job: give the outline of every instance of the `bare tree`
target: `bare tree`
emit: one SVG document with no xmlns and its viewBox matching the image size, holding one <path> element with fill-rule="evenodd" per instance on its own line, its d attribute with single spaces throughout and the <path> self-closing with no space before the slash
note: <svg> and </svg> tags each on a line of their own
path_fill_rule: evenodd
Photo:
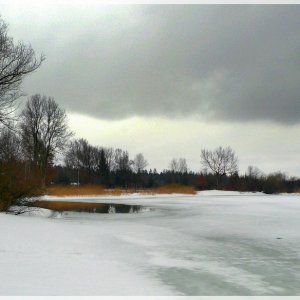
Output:
<svg viewBox="0 0 300 300">
<path fill-rule="evenodd" d="M 24 160 L 23 151 L 20 138 L 16 131 L 11 124 L 8 124 L 11 126 L 7 127 L 1 128 L 0 135 L 0 210 L 7 210 L 12 205 L 25 205 L 27 197 L 37 195 L 38 191 L 37 186 L 38 188 L 36 177 L 27 178 L 28 165 L 26 161 Z M 9 129 L 13 128 L 13 130 Z"/>
<path fill-rule="evenodd" d="M 179 158 L 178 161 L 178 171 L 181 173 L 187 173 L 188 169 L 186 159 L 184 158 Z"/>
<path fill-rule="evenodd" d="M 106 154 L 107 153 L 104 148 L 99 147 L 95 147 L 95 154 L 96 160 L 95 158 L 96 166 L 96 170 L 97 172 L 100 176 L 100 182 L 105 185 L 107 185 L 109 182 L 109 178 L 110 168 Z"/>
<path fill-rule="evenodd" d="M 212 151 L 204 149 L 201 152 L 201 162 L 203 168 L 207 168 L 213 172 L 216 176 L 217 184 L 217 189 L 219 186 L 219 184 L 222 177 L 228 174 L 232 175 L 238 172 L 238 159 L 233 150 L 229 147 L 223 148 L 220 146 Z"/>
<path fill-rule="evenodd" d="M 111 148 L 104 148 L 105 155 L 108 167 L 109 172 L 111 172 L 113 170 L 114 164 L 114 149 L 110 147 Z"/>
<path fill-rule="evenodd" d="M 257 167 L 253 166 L 248 166 L 247 171 L 245 175 L 245 179 L 247 184 L 247 189 L 251 191 L 263 190 L 262 180 L 264 176 L 264 175 Z"/>
<path fill-rule="evenodd" d="M 135 157 L 133 161 L 133 170 L 137 173 L 139 173 L 145 169 L 148 165 L 148 163 L 146 159 L 145 159 L 143 154 L 142 153 L 138 153 Z"/>
<path fill-rule="evenodd" d="M 65 156 L 65 162 L 66 166 L 72 169 L 77 169 L 77 183 L 79 184 L 82 180 L 86 181 L 90 182 L 91 178 L 92 172 L 97 170 L 99 162 L 100 149 L 89 144 L 89 143 L 86 139 L 80 138 L 70 142 L 68 149 Z M 87 174 L 87 178 L 84 180 L 84 176 L 82 176 L 80 181 L 80 173 L 82 173 L 81 175 Z"/>
<path fill-rule="evenodd" d="M 67 152 L 65 154 L 64 161 L 67 167 L 73 169 L 78 169 L 81 167 L 81 163 L 79 153 L 79 144 L 77 140 L 73 141 L 72 141 L 69 143 Z"/>
<path fill-rule="evenodd" d="M 169 165 L 169 169 L 173 172 L 178 172 L 179 166 L 178 168 L 178 163 L 177 159 L 173 158 L 170 163 Z"/>
<path fill-rule="evenodd" d="M 57 153 L 63 150 L 73 133 L 68 128 L 66 114 L 64 110 L 60 108 L 53 98 L 37 94 L 30 97 L 21 115 L 21 122 L 20 126 L 23 145 L 28 158 L 41 169 L 42 185 L 45 186 L 47 168 L 53 161 Z"/>
<path fill-rule="evenodd" d="M 169 169 L 173 172 L 178 173 L 186 173 L 188 170 L 187 163 L 185 158 L 178 158 L 180 159 L 173 158 L 170 163 L 169 165 Z"/>
<path fill-rule="evenodd" d="M 129 154 L 128 151 L 123 151 L 122 149 L 118 148 L 114 150 L 114 163 L 113 170 L 115 171 L 119 171 L 124 172 L 131 171 L 131 167 L 133 163 L 129 158 Z"/>
<path fill-rule="evenodd" d="M 257 179 L 262 176 L 263 176 L 263 174 L 257 167 L 253 166 L 248 166 L 248 168 L 246 174 L 249 178 L 253 179 Z"/>
<path fill-rule="evenodd" d="M 0 129 L 0 161 L 12 161 L 21 160 L 23 156 L 23 155 L 20 138 L 19 137 L 16 133 L 15 130 L 11 130 L 10 128 L 5 127 Z M 11 124 L 9 127 L 13 127 Z"/>
<path fill-rule="evenodd" d="M 134 161 L 130 160 L 128 151 L 124 151 L 118 148 L 114 152 L 114 171 L 116 175 L 116 183 L 121 186 L 125 187 L 127 190 L 128 184 L 129 184 L 132 172 L 132 166 L 133 162 Z"/>
<path fill-rule="evenodd" d="M 15 108 L 15 102 L 22 94 L 21 89 L 21 85 L 24 78 L 27 75 L 35 71 L 41 64 L 44 59 L 45 59 L 43 55 L 38 59 L 35 57 L 35 53 L 31 46 L 20 42 L 15 45 L 12 38 L 8 36 L 7 32 L 8 28 L 7 24 L 0 18 L 0 122 L 8 126 L 11 115 Z"/>
</svg>

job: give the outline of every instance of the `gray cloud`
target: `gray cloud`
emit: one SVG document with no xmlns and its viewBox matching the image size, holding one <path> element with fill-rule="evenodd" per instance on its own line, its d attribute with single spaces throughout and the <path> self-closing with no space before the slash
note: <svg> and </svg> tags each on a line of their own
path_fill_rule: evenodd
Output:
<svg viewBox="0 0 300 300">
<path fill-rule="evenodd" d="M 26 81 L 25 90 L 31 93 L 39 92 L 44 94 L 51 95 L 69 111 L 84 113 L 103 119 L 117 119 L 136 115 L 143 116 L 164 116 L 172 118 L 197 116 L 201 118 L 236 121 L 268 120 L 287 124 L 298 123 L 300 118 L 300 6 L 283 5 L 164 5 L 138 6 L 86 7 L 58 6 L 49 11 L 34 11 L 38 21 L 32 24 L 11 17 L 7 20 L 12 26 L 15 22 L 24 29 L 14 27 L 15 33 L 31 41 L 36 48 L 43 51 L 47 57 L 43 67 Z M 1 16 L 6 20 L 5 11 Z"/>
</svg>

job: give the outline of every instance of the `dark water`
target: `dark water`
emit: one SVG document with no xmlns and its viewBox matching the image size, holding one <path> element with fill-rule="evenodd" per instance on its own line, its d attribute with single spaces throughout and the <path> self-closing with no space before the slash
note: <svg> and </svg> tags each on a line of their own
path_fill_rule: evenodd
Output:
<svg viewBox="0 0 300 300">
<path fill-rule="evenodd" d="M 29 207 L 44 208 L 49 209 L 53 211 L 60 212 L 77 212 L 98 213 L 102 213 L 106 214 L 113 213 L 137 213 L 141 211 L 147 209 L 143 206 L 139 205 L 124 204 L 108 203 L 102 203 L 80 202 L 70 202 L 58 201 L 54 202 L 48 201 L 36 201 L 28 204 Z"/>
<path fill-rule="evenodd" d="M 90 207 L 85 208 L 81 208 L 74 211 L 80 212 L 84 212 L 103 213 L 137 213 L 142 211 L 143 210 L 143 206 L 139 205 L 116 204 L 112 204 L 108 203 L 106 204 L 102 204 L 101 207 L 96 206 L 92 208 Z"/>
</svg>

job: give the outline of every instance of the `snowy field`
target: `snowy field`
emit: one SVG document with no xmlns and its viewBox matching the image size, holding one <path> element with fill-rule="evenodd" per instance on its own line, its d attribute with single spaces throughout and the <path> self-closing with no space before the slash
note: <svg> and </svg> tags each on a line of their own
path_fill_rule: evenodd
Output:
<svg viewBox="0 0 300 300">
<path fill-rule="evenodd" d="M 116 197 L 63 198 L 68 200 L 140 204 L 150 208 L 140 213 L 124 214 L 53 213 L 43 209 L 27 214 L 17 216 L 0 213 L 0 295 L 300 295 L 300 195 L 271 195 L 245 193 L 206 191 L 193 196 L 172 195 L 146 196 L 137 195 Z M 53 197 L 44 197 L 44 199 L 58 199 Z"/>
</svg>

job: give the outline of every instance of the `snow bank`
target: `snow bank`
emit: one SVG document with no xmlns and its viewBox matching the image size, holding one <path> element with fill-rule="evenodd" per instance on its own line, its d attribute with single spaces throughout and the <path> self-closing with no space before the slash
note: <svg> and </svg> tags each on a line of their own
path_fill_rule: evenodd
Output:
<svg viewBox="0 0 300 300">
<path fill-rule="evenodd" d="M 84 201 L 86 202 L 91 201 L 100 202 L 105 201 L 107 202 L 117 200 L 123 201 L 124 200 L 136 200 L 151 199 L 155 201 L 158 199 L 163 199 L 167 201 L 174 199 L 202 199 L 196 196 L 249 196 L 270 196 L 262 192 L 244 192 L 234 191 L 212 190 L 205 190 L 201 191 L 197 191 L 196 195 L 182 194 L 172 193 L 174 194 L 149 194 L 139 193 L 123 194 L 118 196 L 112 195 L 106 195 L 70 196 L 51 196 L 47 195 L 36 197 L 31 200 L 40 200 L 55 201 L 59 200 L 68 201 Z M 277 195 L 288 196 L 300 196 L 300 193 L 280 193 L 272 196 L 279 196 Z"/>
<path fill-rule="evenodd" d="M 203 190 L 205 191 L 200 191 L 196 194 L 203 196 L 232 196 L 249 195 L 264 195 L 264 193 L 258 192 L 244 192 L 232 191 L 214 190 Z"/>
</svg>

